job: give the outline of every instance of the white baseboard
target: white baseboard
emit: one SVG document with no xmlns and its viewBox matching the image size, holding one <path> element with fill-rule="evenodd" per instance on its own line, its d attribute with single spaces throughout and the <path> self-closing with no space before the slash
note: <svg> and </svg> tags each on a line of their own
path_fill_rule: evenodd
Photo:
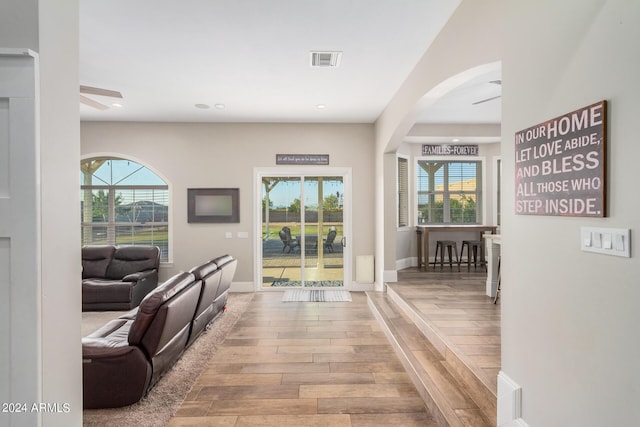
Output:
<svg viewBox="0 0 640 427">
<path fill-rule="evenodd" d="M 417 257 L 408 257 L 410 258 L 405 258 L 396 260 L 396 270 L 401 270 L 412 267 L 416 267 L 418 265 L 418 261 Z"/>
<path fill-rule="evenodd" d="M 497 380 L 497 427 L 524 427 L 528 425 L 521 419 L 522 398 L 522 388 L 514 381 L 502 371 L 500 371 Z"/>
</svg>

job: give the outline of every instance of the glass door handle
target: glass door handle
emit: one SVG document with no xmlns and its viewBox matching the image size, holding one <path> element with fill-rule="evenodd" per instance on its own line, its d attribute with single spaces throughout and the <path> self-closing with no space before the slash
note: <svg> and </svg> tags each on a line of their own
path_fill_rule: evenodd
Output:
<svg viewBox="0 0 640 427">
<path fill-rule="evenodd" d="M 346 237 L 344 237 L 341 239 L 341 243 L 343 247 L 346 247 Z"/>
</svg>

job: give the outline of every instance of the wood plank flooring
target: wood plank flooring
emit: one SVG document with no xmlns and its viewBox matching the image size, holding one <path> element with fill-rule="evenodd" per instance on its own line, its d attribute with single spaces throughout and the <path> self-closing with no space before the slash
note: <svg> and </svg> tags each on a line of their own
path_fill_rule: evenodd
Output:
<svg viewBox="0 0 640 427">
<path fill-rule="evenodd" d="M 400 271 L 398 282 L 390 285 L 397 294 L 412 307 L 437 335 L 439 339 L 467 365 L 471 367 L 487 385 L 493 393 L 497 394 L 497 377 L 501 364 L 500 300 L 494 305 L 492 299 L 485 294 L 486 273 L 448 272 L 423 272 L 413 268 Z"/>
<path fill-rule="evenodd" d="M 433 427 L 437 426 L 369 308 L 365 293 L 352 292 L 353 302 L 331 303 L 281 303 L 282 292 L 256 293 L 248 308 L 217 352 L 171 421 L 170 426 L 360 426 L 393 425 Z"/>
<path fill-rule="evenodd" d="M 352 291 L 353 303 L 281 303 L 282 292 L 255 293 L 251 304 L 217 352 L 172 420 L 169 426 L 363 426 L 392 425 L 433 427 L 447 424 L 425 395 L 413 386 L 414 374 L 410 377 L 398 358 L 367 303 L 367 295 Z M 399 271 L 398 282 L 390 285 L 389 297 L 393 294 L 412 310 L 411 320 L 395 311 L 398 307 L 386 306 L 396 331 L 403 336 L 409 352 L 422 371 L 430 376 L 430 393 L 445 400 L 456 421 L 449 425 L 480 426 L 495 425 L 496 379 L 500 366 L 500 304 L 495 305 L 484 293 L 485 274 L 478 272 L 422 272 L 417 269 Z M 421 324 L 428 324 L 427 333 L 416 332 Z M 390 300 L 376 303 L 384 310 L 386 304 L 396 305 Z"/>
<path fill-rule="evenodd" d="M 500 367 L 500 304 L 493 304 L 493 300 L 485 294 L 486 272 L 422 272 L 417 269 L 408 269 L 399 272 L 399 282 L 388 284 L 387 293 L 369 293 L 371 306 L 406 368 L 431 411 L 433 417 L 450 426 L 495 426 L 497 406 L 497 377 Z M 415 334 L 422 336 L 424 340 L 416 345 Z"/>
</svg>

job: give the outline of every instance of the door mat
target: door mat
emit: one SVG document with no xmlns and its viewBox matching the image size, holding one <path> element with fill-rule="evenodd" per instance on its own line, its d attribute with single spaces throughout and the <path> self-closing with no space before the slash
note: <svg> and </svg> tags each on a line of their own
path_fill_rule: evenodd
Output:
<svg viewBox="0 0 640 427">
<path fill-rule="evenodd" d="M 304 282 L 304 287 L 343 287 L 345 283 L 341 280 L 309 281 L 308 280 Z M 271 287 L 302 287 L 303 283 L 298 280 L 281 279 L 277 279 L 271 283 Z"/>
<path fill-rule="evenodd" d="M 284 302 L 348 302 L 352 301 L 350 292 L 345 290 L 318 290 L 296 289 L 290 289 L 285 291 L 282 300 Z"/>
</svg>

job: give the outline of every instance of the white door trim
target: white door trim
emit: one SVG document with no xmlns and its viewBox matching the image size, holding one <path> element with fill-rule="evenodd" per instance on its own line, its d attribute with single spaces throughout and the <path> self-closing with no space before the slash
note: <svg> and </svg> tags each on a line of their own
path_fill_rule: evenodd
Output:
<svg viewBox="0 0 640 427">
<path fill-rule="evenodd" d="M 0 377 L 4 380 L 0 390 L 0 400 L 4 402 L 39 402 L 42 396 L 42 291 L 40 166 L 39 111 L 39 62 L 37 53 L 24 49 L 0 49 L 0 73 L 3 77 L 0 81 L 0 156 L 3 160 L 0 164 L 0 362 Z M 41 415 L 35 412 L 26 414 L 10 413 L 6 419 L 9 424 L 40 425 Z"/>
<path fill-rule="evenodd" d="M 262 218 L 261 214 L 262 177 L 267 176 L 307 176 L 311 177 L 320 176 L 343 176 L 343 192 L 344 196 L 343 203 L 343 223 L 346 245 L 343 249 L 344 265 L 344 289 L 349 290 L 352 284 L 352 253 L 351 249 L 352 235 L 352 168 L 348 167 L 299 166 L 284 166 L 282 167 L 256 167 L 253 172 L 254 188 L 253 195 L 254 249 L 254 291 L 261 291 L 266 290 L 261 286 L 262 280 Z"/>
</svg>

